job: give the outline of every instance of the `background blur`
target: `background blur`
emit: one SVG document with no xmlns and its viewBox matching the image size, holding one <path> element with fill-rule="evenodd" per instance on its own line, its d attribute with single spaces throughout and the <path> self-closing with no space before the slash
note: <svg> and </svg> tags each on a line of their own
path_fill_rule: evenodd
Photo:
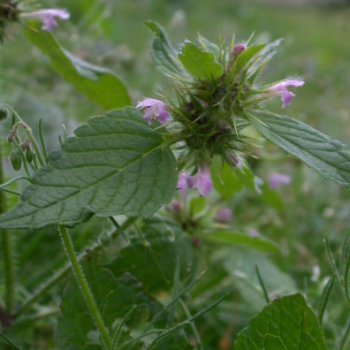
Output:
<svg viewBox="0 0 350 350">
<path fill-rule="evenodd" d="M 195 40 L 198 32 L 211 40 L 229 39 L 234 35 L 237 41 L 245 41 L 254 32 L 256 41 L 284 38 L 283 44 L 262 78 L 266 83 L 292 76 L 305 77 L 306 85 L 296 91 L 296 97 L 285 113 L 305 121 L 321 131 L 350 145 L 350 5 L 349 1 L 253 0 L 90 0 L 52 0 L 42 2 L 44 7 L 66 8 L 71 14 L 71 19 L 60 23 L 55 33 L 67 49 L 87 61 L 111 68 L 120 75 L 129 87 L 135 102 L 146 96 L 156 97 L 156 91 L 170 88 L 169 84 L 155 67 L 150 57 L 150 48 L 152 36 L 143 23 L 147 18 L 158 21 L 166 28 L 173 43 L 181 42 L 185 39 Z M 282 172 L 294 178 L 291 184 L 276 192 L 267 192 L 260 196 L 255 193 L 246 193 L 235 196 L 229 203 L 234 215 L 234 224 L 239 228 L 254 229 L 275 240 L 283 251 L 283 256 L 273 258 L 279 269 L 293 278 L 298 289 L 311 295 L 319 293 L 329 269 L 322 244 L 323 235 L 328 234 L 335 253 L 350 230 L 350 191 L 326 181 L 293 158 L 288 157 L 274 147 L 269 146 L 260 154 L 261 160 L 251 163 L 257 175 L 265 181 L 271 172 Z M 62 123 L 71 132 L 77 124 L 103 111 L 80 95 L 52 71 L 46 59 L 22 37 L 20 26 L 12 26 L 0 54 L 0 100 L 14 106 L 26 121 L 34 126 L 41 118 L 49 135 L 55 135 L 62 129 Z M 280 103 L 277 99 L 270 106 L 273 111 L 280 113 Z M 52 148 L 58 147 L 57 136 L 52 136 L 49 142 Z M 294 283 L 278 275 L 276 283 Z M 19 266 L 27 253 L 24 248 L 23 256 L 19 258 Z"/>
</svg>

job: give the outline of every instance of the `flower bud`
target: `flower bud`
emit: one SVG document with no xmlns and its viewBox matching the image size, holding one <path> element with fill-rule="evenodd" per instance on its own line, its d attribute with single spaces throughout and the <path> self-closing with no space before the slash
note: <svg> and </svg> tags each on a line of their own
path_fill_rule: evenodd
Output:
<svg viewBox="0 0 350 350">
<path fill-rule="evenodd" d="M 232 57 L 235 58 L 239 55 L 247 48 L 246 44 L 242 43 L 238 43 L 240 44 L 236 44 L 233 49 L 232 53 Z"/>
<path fill-rule="evenodd" d="M 15 139 L 17 136 L 16 128 L 14 128 L 16 127 L 12 128 L 9 132 L 7 139 L 9 143 L 13 143 Z"/>
<path fill-rule="evenodd" d="M 26 159 L 28 163 L 30 163 L 34 160 L 35 156 L 35 155 L 29 148 L 25 153 Z"/>
<path fill-rule="evenodd" d="M 230 208 L 225 207 L 218 210 L 218 211 L 215 216 L 214 220 L 219 223 L 230 223 L 228 222 L 232 221 L 232 212 Z"/>
<path fill-rule="evenodd" d="M 0 107 L 0 121 L 2 121 L 6 119 L 8 115 L 8 113 L 7 109 L 2 107 L 1 109 Z"/>
<path fill-rule="evenodd" d="M 13 169 L 17 171 L 20 170 L 22 163 L 22 155 L 17 149 L 16 151 L 12 151 L 10 154 L 10 161 L 12 165 Z"/>
</svg>

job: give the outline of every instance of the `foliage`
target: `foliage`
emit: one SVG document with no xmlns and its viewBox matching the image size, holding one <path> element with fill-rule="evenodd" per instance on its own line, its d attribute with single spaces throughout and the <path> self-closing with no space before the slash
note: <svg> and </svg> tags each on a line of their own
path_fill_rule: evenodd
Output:
<svg viewBox="0 0 350 350">
<path fill-rule="evenodd" d="M 97 0 L 89 2 L 62 2 L 71 12 L 76 28 L 66 23 L 57 28 L 58 40 L 53 33 L 43 30 L 34 21 L 43 21 L 32 2 L 1 0 L 0 5 L 0 34 L 6 70 L 3 90 L 0 113 L 2 131 L 0 184 L 1 284 L 0 289 L 0 349 L 175 349 L 267 349 L 345 349 L 349 346 L 350 256 L 348 232 L 348 198 L 343 186 L 349 186 L 350 159 L 348 147 L 310 126 L 315 125 L 332 134 L 337 127 L 333 120 L 312 118 L 318 106 L 310 103 L 310 90 L 297 91 L 297 99 L 286 116 L 270 111 L 281 107 L 272 103 L 281 98 L 284 108 L 294 95 L 289 89 L 302 86 L 302 79 L 287 76 L 294 71 L 301 72 L 314 88 L 314 102 L 324 90 L 329 93 L 328 82 L 319 85 L 311 79 L 307 60 L 292 58 L 284 52 L 270 63 L 282 41 L 251 35 L 247 41 L 221 39 L 215 43 L 201 35 L 176 45 L 171 43 L 170 36 L 184 37 L 185 29 L 181 25 L 181 13 L 176 12 L 168 34 L 155 20 L 144 22 L 153 35 L 151 55 L 164 80 L 145 57 L 146 45 L 139 27 L 136 40 L 132 31 L 126 35 L 131 11 L 141 23 L 151 5 L 164 15 L 178 6 L 193 10 L 193 2 L 162 2 L 146 5 L 137 0 L 137 6 Z M 210 38 L 217 29 L 207 27 L 210 5 L 205 0 L 196 13 L 205 15 L 205 26 L 201 26 Z M 74 135 L 58 130 L 57 110 L 61 111 L 67 123 L 73 123 Z M 223 18 L 229 15 L 233 5 L 225 1 L 215 6 Z M 119 18 L 116 30 L 111 20 L 113 12 L 122 9 L 129 13 Z M 155 81 L 158 87 L 158 99 L 150 98 L 134 107 L 143 94 L 154 96 Z M 8 39 L 15 35 L 25 44 L 16 46 Z M 285 12 L 283 25 L 292 27 L 291 17 Z M 332 95 L 328 105 L 345 102 Z M 324 70 L 334 69 L 323 56 Z M 270 16 L 271 31 L 280 36 Z M 315 40 L 313 50 L 327 44 Z M 128 46 L 114 48 L 119 39 Z M 341 63 L 334 75 L 343 76 Z M 299 46 L 309 39 L 299 35 Z M 270 78 L 288 77 L 270 84 Z M 10 63 L 16 59 L 19 63 L 14 70 Z M 137 54 L 130 54 L 128 48 L 137 48 Z M 84 122 L 76 127 L 74 117 Z M 18 32 L 25 26 L 23 38 Z M 69 35 L 63 35 L 65 24 Z M 31 81 L 29 88 L 22 82 Z"/>
</svg>

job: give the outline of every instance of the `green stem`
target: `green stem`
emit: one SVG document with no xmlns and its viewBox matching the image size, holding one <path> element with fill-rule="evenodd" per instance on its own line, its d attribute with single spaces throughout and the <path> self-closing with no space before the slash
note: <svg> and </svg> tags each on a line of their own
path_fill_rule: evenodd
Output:
<svg viewBox="0 0 350 350">
<path fill-rule="evenodd" d="M 72 264 L 68 263 L 59 270 L 32 293 L 28 297 L 20 307 L 15 314 L 15 318 L 22 314 L 32 306 L 35 302 L 41 298 L 51 289 L 63 280 L 69 273 L 71 269 L 71 265 Z M 86 246 L 78 256 L 78 261 L 82 261 L 88 254 L 100 252 L 107 242 L 115 239 L 137 219 L 135 218 L 130 218 L 127 220 L 115 230 L 106 237 L 103 235 L 92 245 Z"/>
<path fill-rule="evenodd" d="M 1 228 L 1 236 L 3 253 L 5 276 L 5 296 L 6 310 L 8 313 L 12 313 L 14 307 L 15 295 L 15 278 L 14 257 L 14 253 L 13 240 L 11 236 L 7 230 Z M 6 199 L 4 193 L 4 191 L 0 191 L 0 215 L 6 211 Z M 4 183 L 4 177 L 2 163 L 2 151 L 0 147 L 0 184 Z"/>
<path fill-rule="evenodd" d="M 349 337 L 350 331 L 350 317 L 347 321 L 347 323 L 340 342 L 339 350 L 343 350 L 346 345 L 348 337 Z"/>
<path fill-rule="evenodd" d="M 59 227 L 60 232 L 60 236 L 66 252 L 66 254 L 69 260 L 77 282 L 79 286 L 84 299 L 90 313 L 90 315 L 99 331 L 101 335 L 103 341 L 108 349 L 112 349 L 112 342 L 110 338 L 108 330 L 105 324 L 97 305 L 91 290 L 89 286 L 81 266 L 79 263 L 78 258 L 75 252 L 72 240 L 68 230 L 63 226 Z"/>
<path fill-rule="evenodd" d="M 204 349 L 202 341 L 194 321 L 191 321 L 190 325 L 191 327 L 196 340 L 197 345 L 199 346 L 200 350 L 202 350 Z M 191 319 L 192 318 L 192 314 L 191 314 L 189 309 L 186 304 L 181 297 L 179 300 L 182 307 L 184 311 L 187 318 L 187 319 Z"/>
</svg>

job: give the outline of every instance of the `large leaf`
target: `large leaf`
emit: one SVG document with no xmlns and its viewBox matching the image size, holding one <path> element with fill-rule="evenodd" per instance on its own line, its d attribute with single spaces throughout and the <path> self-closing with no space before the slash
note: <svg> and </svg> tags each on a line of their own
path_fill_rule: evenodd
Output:
<svg viewBox="0 0 350 350">
<path fill-rule="evenodd" d="M 39 171 L 32 180 L 32 184 L 25 189 L 19 205 L 0 217 L 0 228 L 38 228 L 51 224 L 73 225 L 86 219 L 92 214 L 104 217 L 123 214 L 133 216 L 150 215 L 171 199 L 176 186 L 175 158 L 169 148 L 163 144 L 163 139 L 160 134 L 148 127 L 143 120 L 140 111 L 131 109 L 115 110 L 89 120 L 88 124 L 80 127 L 75 131 L 75 137 L 70 138 L 62 145 L 62 151 L 52 154 L 48 165 Z"/>
<path fill-rule="evenodd" d="M 215 57 L 212 53 L 203 51 L 192 43 L 188 42 L 183 46 L 181 51 L 178 56 L 179 59 L 187 71 L 193 76 L 201 80 L 209 81 L 218 79 L 222 76 L 223 72 L 223 68 L 220 64 L 215 61 Z"/>
<path fill-rule="evenodd" d="M 192 248 L 191 240 L 177 225 L 173 225 L 169 222 L 162 223 L 153 219 L 145 222 L 142 228 L 142 240 L 138 237 L 133 238 L 130 245 L 123 248 L 118 255 L 108 266 L 113 272 L 115 276 L 119 276 L 126 272 L 131 273 L 143 283 L 145 291 L 150 293 L 154 293 L 171 289 L 178 266 L 180 280 L 187 279 L 193 263 Z"/>
<path fill-rule="evenodd" d="M 278 299 L 274 301 L 263 309 L 260 313 L 253 318 L 247 328 L 240 332 L 234 344 L 233 349 L 238 350 L 273 350 L 277 349 L 284 350 L 325 350 L 327 349 L 321 329 L 317 319 L 312 310 L 309 308 L 301 294 L 296 294 Z"/>
<path fill-rule="evenodd" d="M 76 87 L 79 92 L 83 94 L 92 101 L 106 109 L 118 108 L 130 105 L 131 101 L 126 87 L 119 77 L 110 70 L 87 63 L 69 53 L 61 47 L 53 35 L 46 31 L 31 29 L 26 29 L 26 35 L 29 40 L 49 58 L 52 66 L 62 77 Z"/>
<path fill-rule="evenodd" d="M 297 157 L 328 179 L 343 185 L 350 185 L 350 152 L 344 148 L 346 146 L 338 141 L 333 140 L 306 124 L 290 117 L 276 115 L 272 113 L 268 114 L 260 111 L 256 116 L 258 120 L 254 118 L 251 119 L 257 130 L 266 138 L 287 152 Z"/>
<path fill-rule="evenodd" d="M 176 58 L 176 53 L 170 42 L 166 33 L 164 29 L 157 23 L 153 21 L 146 21 L 145 23 L 148 28 L 155 34 L 155 38 L 153 39 L 152 52 L 152 57 L 156 64 L 166 73 L 171 75 L 175 74 L 182 75 L 183 72 Z"/>
</svg>

